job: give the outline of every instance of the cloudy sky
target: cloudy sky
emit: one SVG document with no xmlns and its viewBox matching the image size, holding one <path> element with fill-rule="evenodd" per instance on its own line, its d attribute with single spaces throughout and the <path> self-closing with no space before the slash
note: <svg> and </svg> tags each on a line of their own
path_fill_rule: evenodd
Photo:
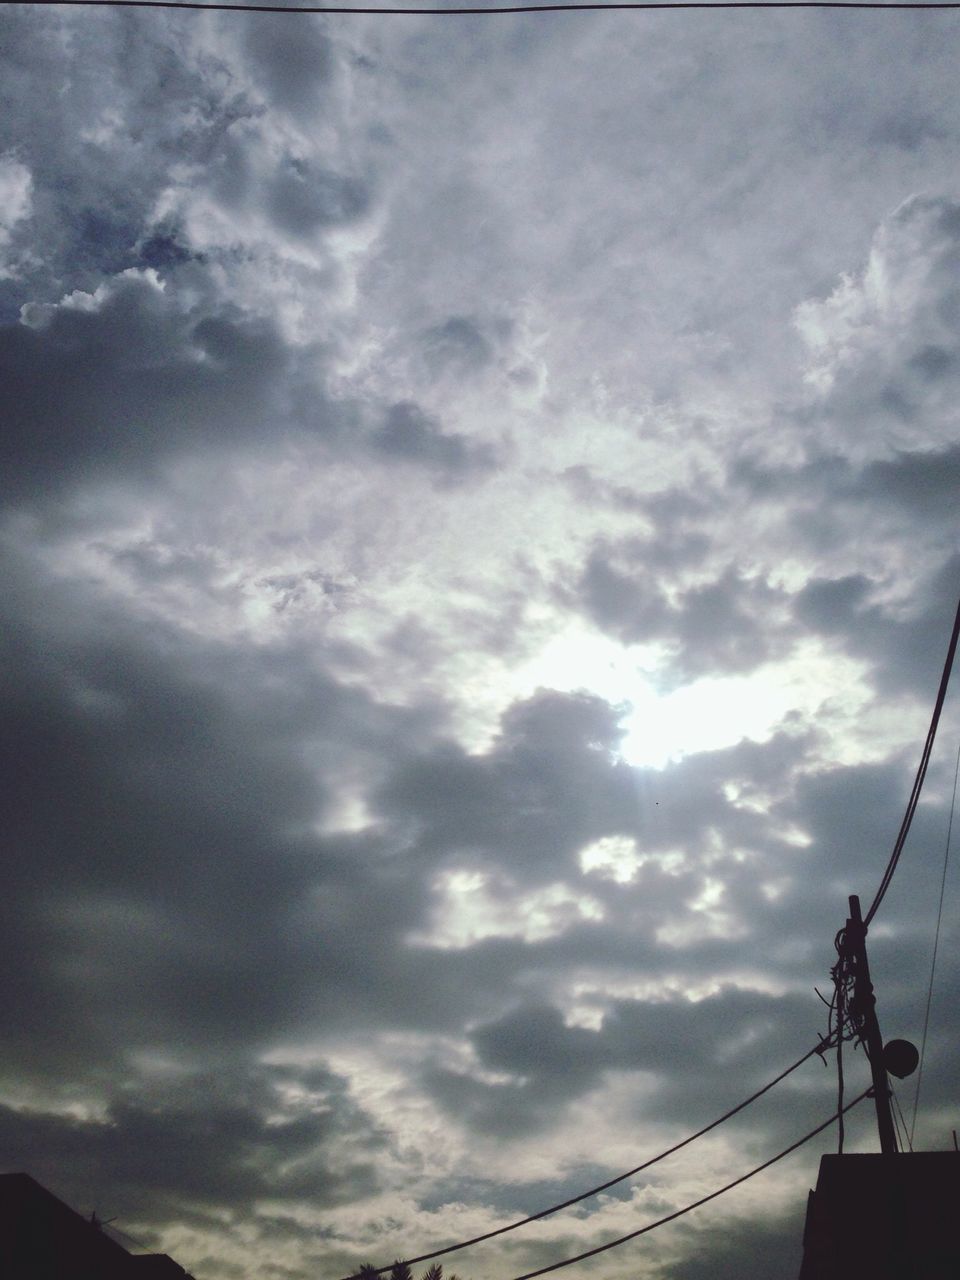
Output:
<svg viewBox="0 0 960 1280">
<path fill-rule="evenodd" d="M 812 1047 L 826 1026 L 821 1001 L 849 892 L 873 898 L 903 812 L 935 695 L 960 586 L 960 240 L 958 22 L 952 13 L 700 12 L 392 18 L 138 12 L 5 6 L 0 17 L 0 264 L 2 731 L 5 771 L 0 1168 L 23 1171 L 209 1280 L 326 1280 L 507 1223 L 627 1169 L 712 1119 Z M 831 1114 L 837 1075 L 814 1058 L 736 1121 L 610 1194 L 450 1260 L 467 1280 L 502 1280 L 632 1230 L 746 1172 Z M 670 1227 L 567 1273 L 609 1280 L 793 1280 L 804 1207 L 828 1133 L 768 1173 Z M 883 1032 L 920 1040 L 960 718 L 951 696 L 910 843 L 869 937 Z M 943 1150 L 960 1118 L 955 1013 L 959 982 L 956 872 L 949 881 L 916 1144 Z M 848 1119 L 848 1150 L 877 1150 L 874 1118 L 864 1106 Z M 851 1093 L 868 1084 L 860 1053 L 847 1062 Z"/>
</svg>

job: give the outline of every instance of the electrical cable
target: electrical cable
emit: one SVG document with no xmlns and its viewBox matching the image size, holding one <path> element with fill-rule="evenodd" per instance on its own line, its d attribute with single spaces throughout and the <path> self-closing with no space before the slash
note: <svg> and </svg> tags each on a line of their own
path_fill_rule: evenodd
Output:
<svg viewBox="0 0 960 1280">
<path fill-rule="evenodd" d="M 894 1119 L 899 1147 L 901 1152 L 908 1149 L 913 1150 L 912 1141 L 897 1093 L 892 1081 L 888 1080 L 893 1105 L 892 1114 Z M 896 1121 L 899 1116 L 899 1123 Z"/>
<path fill-rule="evenodd" d="M 912 1150 L 920 1093 L 932 998 L 945 891 L 957 794 L 958 775 L 960 777 L 960 745 L 958 748 L 951 806 L 948 824 L 945 847 L 934 942 L 925 1011 L 922 1037 L 909 1138 L 910 1146 Z"/>
<path fill-rule="evenodd" d="M 575 1256 L 523 1274 L 513 1280 L 529 1280 L 584 1260 L 616 1247 L 680 1217 L 723 1194 L 768 1168 L 797 1149 L 837 1120 L 840 1113 L 835 1113 L 796 1142 L 752 1170 L 706 1196 L 656 1221 L 623 1236 L 593 1248 Z M 841 1110 L 846 1113 L 869 1095 L 871 1089 L 866 1089 Z"/>
<path fill-rule="evenodd" d="M 895 844 L 874 900 L 863 919 L 864 926 L 869 926 L 888 889 L 893 877 L 909 831 L 922 788 L 935 739 L 938 725 L 950 678 L 960 632 L 960 602 L 958 602 L 953 628 L 930 725 L 911 793 Z"/>
<path fill-rule="evenodd" d="M 767 1092 L 811 1057 L 833 1047 L 828 1036 L 756 1092 L 699 1130 L 662 1152 L 637 1166 L 571 1198 L 524 1218 L 463 1241 L 400 1261 L 410 1266 L 458 1251 L 514 1230 L 581 1202 L 647 1169 L 701 1137 L 738 1113 Z M 380 1275 L 391 1271 L 395 1263 L 377 1268 L 364 1268 L 364 1276 Z M 356 1272 L 342 1280 L 360 1280 L 360 1273 Z"/>
<path fill-rule="evenodd" d="M 624 10 L 790 9 L 891 10 L 958 10 L 960 4 L 922 0 L 915 3 L 904 0 L 883 3 L 878 0 L 715 0 L 668 0 L 645 2 L 582 2 L 479 6 L 386 8 L 382 7 L 253 4 L 203 3 L 198 0 L 0 0 L 0 4 L 24 3 L 31 7 L 96 7 L 200 10 L 266 13 L 405 15 L 455 16 L 459 15 L 522 14 L 541 12 Z"/>
</svg>

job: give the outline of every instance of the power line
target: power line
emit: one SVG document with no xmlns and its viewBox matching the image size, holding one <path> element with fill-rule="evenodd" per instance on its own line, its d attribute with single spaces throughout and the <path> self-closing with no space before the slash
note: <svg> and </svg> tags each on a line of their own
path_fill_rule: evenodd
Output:
<svg viewBox="0 0 960 1280">
<path fill-rule="evenodd" d="M 913 1151 L 912 1136 L 908 1128 L 899 1098 L 892 1081 L 889 1082 L 891 1096 L 894 1105 L 893 1112 L 895 1122 L 897 1126 L 897 1134 L 901 1152 L 908 1150 Z M 899 1115 L 899 1123 L 896 1122 Z M 902 1128 L 902 1140 L 900 1136 Z"/>
<path fill-rule="evenodd" d="M 706 1196 L 656 1221 L 625 1235 L 577 1255 L 524 1274 L 513 1280 L 529 1280 L 587 1259 L 619 1246 L 682 1216 L 718 1197 L 768 1168 L 797 1149 L 829 1126 L 843 1114 L 852 1109 L 871 1092 L 867 1088 L 856 1098 L 793 1144 L 752 1170 Z"/>
<path fill-rule="evenodd" d="M 863 921 L 865 927 L 870 924 L 892 880 L 909 831 L 926 774 L 951 673 L 960 632 L 960 600 L 958 605 L 939 688 L 930 725 L 911 793 L 895 844 L 876 895 Z"/>
<path fill-rule="evenodd" d="M 284 13 L 347 15 L 351 14 L 456 16 L 468 15 L 521 14 L 542 12 L 625 11 L 740 9 L 931 10 L 960 10 L 960 3 L 899 0 L 884 4 L 878 0 L 715 0 L 668 0 L 645 2 L 592 3 L 588 2 L 443 7 L 386 7 L 203 3 L 198 0 L 0 0 L 3 5 L 22 3 L 30 7 L 92 7 L 203 10 L 222 12 Z"/>
<path fill-rule="evenodd" d="M 944 898 L 957 794 L 958 775 L 960 777 L 960 746 L 958 746 L 950 814 L 948 823 L 933 950 L 924 1019 L 922 1038 L 909 1139 L 912 1148 L 918 1109 L 932 997 Z"/>
<path fill-rule="evenodd" d="M 828 1036 L 752 1095 L 707 1125 L 666 1150 L 637 1166 L 603 1183 L 566 1200 L 522 1219 L 446 1247 L 403 1260 L 408 1265 L 415 1265 L 483 1242 L 548 1216 L 598 1194 L 652 1166 L 701 1137 L 738 1113 L 767 1092 L 811 1057 L 832 1046 L 832 1036 Z M 391 1271 L 394 1263 L 378 1268 L 365 1269 L 364 1275 L 381 1274 Z M 359 1272 L 342 1280 L 360 1280 Z"/>
</svg>

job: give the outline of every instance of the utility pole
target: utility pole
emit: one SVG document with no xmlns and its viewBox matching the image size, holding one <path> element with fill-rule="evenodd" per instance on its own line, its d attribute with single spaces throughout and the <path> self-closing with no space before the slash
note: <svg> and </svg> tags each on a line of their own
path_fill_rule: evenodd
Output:
<svg viewBox="0 0 960 1280">
<path fill-rule="evenodd" d="M 858 1021 L 860 1038 L 864 1044 L 871 1068 L 873 1083 L 872 1091 L 875 1103 L 882 1154 L 897 1154 L 897 1146 L 890 1105 L 890 1092 L 886 1068 L 884 1064 L 884 1049 L 876 1013 L 876 1003 L 868 965 L 865 943 L 867 929 L 862 920 L 860 901 L 856 894 L 849 897 L 850 916 L 846 922 L 844 946 L 853 964 L 854 978 L 853 1012 Z"/>
</svg>

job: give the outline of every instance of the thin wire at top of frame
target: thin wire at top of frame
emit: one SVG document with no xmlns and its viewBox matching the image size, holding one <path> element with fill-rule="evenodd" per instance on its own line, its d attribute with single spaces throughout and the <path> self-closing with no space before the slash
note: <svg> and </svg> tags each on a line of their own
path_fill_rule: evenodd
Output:
<svg viewBox="0 0 960 1280">
<path fill-rule="evenodd" d="M 876 0 L 659 0 L 614 0 L 610 3 L 584 1 L 580 2 L 479 6 L 424 6 L 410 7 L 287 5 L 236 3 L 204 3 L 200 0 L 0 0 L 0 6 L 9 7 L 16 4 L 26 7 L 93 7 L 264 13 L 400 16 L 404 15 L 447 16 L 603 11 L 708 10 L 793 9 L 864 10 L 959 10 L 960 3 L 937 0 L 893 0 L 889 4 Z"/>
</svg>

